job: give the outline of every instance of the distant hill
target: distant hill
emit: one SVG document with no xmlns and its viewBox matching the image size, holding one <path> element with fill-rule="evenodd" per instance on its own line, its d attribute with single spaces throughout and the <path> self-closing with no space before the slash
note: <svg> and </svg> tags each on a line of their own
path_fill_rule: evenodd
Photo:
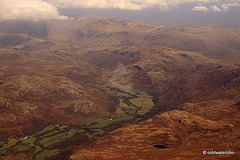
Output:
<svg viewBox="0 0 240 160">
<path fill-rule="evenodd" d="M 191 51 L 198 52 L 208 57 L 216 59 L 220 59 L 226 61 L 235 62 L 233 63 L 239 64 L 240 59 L 239 55 L 240 45 L 240 41 L 238 37 L 240 36 L 240 28 L 217 28 L 199 25 L 186 25 L 188 26 L 176 27 L 161 27 L 152 32 L 147 36 L 145 38 L 142 45 L 161 45 L 181 50 Z"/>
<path fill-rule="evenodd" d="M 201 53 L 201 54 L 211 58 L 218 59 L 235 63 L 239 65 L 240 58 L 239 53 L 240 39 L 239 41 L 240 32 L 240 28 L 221 28 L 198 25 L 188 25 L 177 27 L 173 27 L 159 26 L 140 23 L 136 23 L 128 21 L 117 21 L 109 19 L 103 19 L 99 20 L 82 20 L 78 22 L 74 21 L 70 21 L 61 24 L 56 29 L 54 24 L 60 22 L 51 22 L 49 26 L 54 26 L 52 27 L 48 27 L 50 36 L 48 37 L 57 40 L 61 39 L 53 37 L 57 37 L 59 32 L 69 41 L 72 43 L 86 47 L 117 46 L 131 46 L 135 45 L 142 46 L 153 46 L 157 45 L 164 46 L 180 50 L 191 51 Z"/>
<path fill-rule="evenodd" d="M 49 159 L 114 159 L 157 159 L 161 157 L 165 159 L 204 159 L 203 150 L 224 150 L 238 151 L 240 142 L 239 138 L 240 68 L 240 39 L 240 28 L 219 28 L 197 25 L 190 25 L 178 27 L 172 27 L 160 26 L 108 19 L 88 18 L 75 18 L 65 21 L 17 22 L 0 23 L 0 145 L 5 147 L 1 153 L 0 159 L 7 156 L 16 157 L 23 154 L 28 157 L 35 157 L 50 150 Z M 22 137 L 30 136 L 34 139 L 34 143 L 25 143 Z M 228 158 L 239 159 L 239 152 Z M 20 144 L 29 148 L 24 150 L 18 150 Z M 55 140 L 51 143 L 47 140 L 51 137 Z M 51 128 L 45 131 L 44 127 Z M 16 143 L 12 146 L 8 143 Z M 220 155 L 222 159 L 227 158 Z"/>
</svg>

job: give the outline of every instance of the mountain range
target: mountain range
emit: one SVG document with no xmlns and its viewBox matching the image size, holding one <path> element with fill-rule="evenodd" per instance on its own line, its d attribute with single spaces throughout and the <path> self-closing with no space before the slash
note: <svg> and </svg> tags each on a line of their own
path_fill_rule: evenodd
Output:
<svg viewBox="0 0 240 160">
<path fill-rule="evenodd" d="M 72 160 L 83 159 L 203 159 L 240 159 L 240 152 L 240 115 L 240 28 L 221 28 L 198 25 L 172 26 L 160 26 L 119 20 L 91 18 L 79 18 L 63 21 L 45 21 L 33 22 L 29 21 L 0 23 L 0 125 L 0 159 L 68 159 Z M 204 155 L 203 151 L 235 151 L 234 155 Z"/>
</svg>

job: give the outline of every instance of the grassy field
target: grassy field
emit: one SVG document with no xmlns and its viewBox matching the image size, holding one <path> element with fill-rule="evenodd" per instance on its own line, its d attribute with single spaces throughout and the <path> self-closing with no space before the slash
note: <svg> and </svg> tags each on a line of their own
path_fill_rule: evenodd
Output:
<svg viewBox="0 0 240 160">
<path fill-rule="evenodd" d="M 131 109 L 129 110 L 133 110 L 138 109 L 132 105 L 127 105 L 126 102 L 125 104 L 121 98 L 120 101 L 119 105 L 120 107 L 126 109 L 127 110 Z"/>
<path fill-rule="evenodd" d="M 35 154 L 39 151 L 41 151 L 41 147 L 36 145 L 33 146 L 35 146 L 35 150 L 34 154 Z"/>
<path fill-rule="evenodd" d="M 97 134 L 102 135 L 104 134 L 104 130 L 100 129 L 94 129 L 94 132 L 95 130 Z"/>
<path fill-rule="evenodd" d="M 17 140 L 13 139 L 12 139 L 6 143 L 5 142 L 1 142 L 2 147 L 0 149 L 0 155 L 1 155 L 7 152 L 8 149 L 16 144 Z"/>
<path fill-rule="evenodd" d="M 126 120 L 134 118 L 133 117 L 126 114 L 120 114 L 118 115 L 117 115 L 110 117 L 114 120 L 112 121 L 117 121 Z"/>
<path fill-rule="evenodd" d="M 67 125 L 61 125 L 63 126 L 60 126 L 57 128 L 62 129 L 70 127 Z"/>
<path fill-rule="evenodd" d="M 101 119 L 97 119 L 91 122 L 91 123 L 96 122 L 98 123 L 92 126 L 89 127 L 92 128 L 102 128 L 112 123 L 109 119 L 105 118 L 99 118 Z"/>
<path fill-rule="evenodd" d="M 96 138 L 103 135 L 104 134 L 104 130 L 102 129 L 95 129 L 91 130 L 95 132 L 93 133 L 89 133 L 89 132 L 85 134 L 89 137 L 87 138 L 94 138 L 95 137 Z"/>
<path fill-rule="evenodd" d="M 118 96 L 121 97 L 133 97 L 130 95 L 125 93 L 119 92 L 118 91 Z"/>
<path fill-rule="evenodd" d="M 21 154 L 18 154 L 13 157 L 7 160 L 31 160 L 31 156 L 27 155 L 29 154 L 19 153 Z"/>
<path fill-rule="evenodd" d="M 3 144 L 2 146 L 3 146 L 0 150 L 0 151 L 3 150 L 7 149 L 16 144 L 17 140 L 13 139 L 9 141 L 8 142 Z"/>
<path fill-rule="evenodd" d="M 142 118 L 136 118 L 135 122 L 138 122 L 142 120 Z"/>
<path fill-rule="evenodd" d="M 24 144 L 26 144 L 30 147 L 34 146 L 34 141 L 37 139 L 34 137 L 30 137 L 32 138 L 27 139 L 22 142 Z"/>
<path fill-rule="evenodd" d="M 126 113 L 131 115 L 135 115 L 136 111 L 135 109 L 128 109 L 126 112 Z"/>
<path fill-rule="evenodd" d="M 154 105 L 154 103 L 152 101 L 152 96 L 145 92 L 139 92 L 132 90 L 120 90 L 124 88 L 121 88 L 119 89 L 114 90 L 116 96 L 117 95 L 119 98 L 119 105 L 116 110 L 115 115 L 110 118 L 109 117 L 101 118 L 93 120 L 89 123 L 87 124 L 90 124 L 94 122 L 96 122 L 97 123 L 89 127 L 92 128 L 101 128 L 105 127 L 109 125 L 113 122 L 121 121 L 124 120 L 128 120 L 133 118 L 132 116 L 137 114 L 139 115 L 143 115 L 148 112 L 150 111 L 150 110 Z M 100 85 L 98 84 L 97 86 L 105 88 L 109 88 L 105 85 Z M 130 103 L 127 102 L 130 101 Z M 132 102 L 132 106 L 131 104 Z"/>
<path fill-rule="evenodd" d="M 15 147 L 18 151 L 27 150 L 29 149 L 29 147 L 21 145 L 19 146 L 15 146 Z"/>
<path fill-rule="evenodd" d="M 25 140 L 19 140 L 13 139 L 9 140 L 6 144 L 5 142 L 0 142 L 1 147 L 0 151 L 0 155 L 2 155 L 7 152 L 9 148 L 13 146 L 15 147 L 13 151 L 16 152 L 23 151 L 29 150 L 30 147 L 35 147 L 35 150 L 33 154 L 40 153 L 36 155 L 36 159 L 38 160 L 42 160 L 46 157 L 48 157 L 53 155 L 58 151 L 56 150 L 47 150 L 46 147 L 52 144 L 54 144 L 58 142 L 63 141 L 67 138 L 73 137 L 72 136 L 76 133 L 84 133 L 86 129 L 81 129 L 72 128 L 66 125 L 60 126 L 58 126 L 50 125 L 46 127 L 41 131 L 33 135 L 32 136 L 32 137 Z M 101 135 L 105 132 L 103 130 L 99 129 L 100 130 L 96 130 L 96 135 L 92 135 L 92 136 Z M 38 140 L 41 145 L 43 145 L 44 149 L 42 150 L 42 148 L 34 143 L 34 142 L 38 143 Z M 60 130 L 62 129 L 66 129 L 66 132 L 62 133 Z M 20 158 L 17 153 L 13 158 Z M 40 150 L 41 151 L 41 150 L 43 151 L 39 153 Z M 19 144 L 16 146 L 13 145 Z"/>
<path fill-rule="evenodd" d="M 22 140 L 11 139 L 6 143 L 1 141 L 0 144 L 2 147 L 0 150 L 0 156 L 8 151 L 9 147 L 11 152 L 15 150 L 17 156 L 19 151 L 24 153 L 28 150 L 32 152 L 31 154 L 39 153 L 36 156 L 36 160 L 42 160 L 55 154 L 59 151 L 57 150 L 47 150 L 50 149 L 49 145 L 55 144 L 59 142 L 62 142 L 78 133 L 82 133 L 88 136 L 88 138 L 92 138 L 95 139 L 104 134 L 107 129 L 113 129 L 121 126 L 130 124 L 135 118 L 135 122 L 139 121 L 143 118 L 137 118 L 136 120 L 137 115 L 143 115 L 148 112 L 154 105 L 152 99 L 153 97 L 147 93 L 143 92 L 139 92 L 132 90 L 122 90 L 115 88 L 111 88 L 105 85 L 96 85 L 110 91 L 108 93 L 118 96 L 119 100 L 119 104 L 114 114 L 104 117 L 93 119 L 86 119 L 85 123 L 81 125 L 77 126 L 59 125 L 50 125 L 46 127 L 41 131 L 32 135 L 30 139 Z M 30 147 L 35 147 L 35 151 L 30 149 Z"/>
<path fill-rule="evenodd" d="M 123 109 L 130 110 L 137 110 L 137 108 L 135 106 L 131 105 L 130 105 L 127 107 Z"/>
<path fill-rule="evenodd" d="M 48 137 L 61 132 L 57 131 L 59 130 L 55 130 L 47 134 L 40 136 L 42 139 L 44 137 Z"/>
<path fill-rule="evenodd" d="M 150 111 L 151 108 L 155 105 L 152 100 L 153 99 L 148 99 L 144 101 L 143 104 L 142 108 L 140 110 L 139 109 L 137 113 L 138 115 L 142 115 Z"/>
<path fill-rule="evenodd" d="M 8 150 L 1 149 L 0 150 L 0 155 L 2 155 Z"/>
<path fill-rule="evenodd" d="M 145 92 L 139 92 L 137 93 L 138 97 L 130 100 L 131 103 L 139 107 L 141 107 L 143 104 L 143 102 L 149 99 L 153 100 L 152 99 L 153 97 L 149 95 Z"/>
<path fill-rule="evenodd" d="M 117 107 L 116 112 L 115 110 L 115 114 L 124 114 L 124 112 L 121 107 Z"/>
<path fill-rule="evenodd" d="M 134 118 L 130 116 L 125 114 L 119 114 L 115 115 L 110 118 L 103 118 L 97 119 L 91 122 L 91 123 L 96 122 L 98 123 L 92 126 L 89 127 L 92 128 L 102 128 L 107 126 L 114 122 L 125 120 L 131 119 Z"/>
<path fill-rule="evenodd" d="M 50 125 L 46 127 L 41 131 L 36 134 L 41 134 L 45 132 L 53 130 L 55 127 L 54 125 Z"/>
<path fill-rule="evenodd" d="M 70 131 L 70 132 L 81 133 L 85 132 L 85 130 L 83 129 L 78 130 L 80 129 L 73 129 L 71 130 Z M 77 131 L 74 131 L 75 130 Z"/>
<path fill-rule="evenodd" d="M 54 144 L 58 142 L 65 140 L 60 138 L 58 139 L 59 138 L 52 140 L 47 142 L 42 145 L 45 147 L 46 147 L 52 144 Z"/>
<path fill-rule="evenodd" d="M 36 160 L 42 160 L 46 158 L 47 157 L 49 157 L 53 155 L 58 151 L 56 150 L 45 150 L 36 156 Z"/>
<path fill-rule="evenodd" d="M 124 103 L 122 99 L 120 99 L 119 106 L 123 108 L 125 108 L 130 107 L 125 103 Z"/>
<path fill-rule="evenodd" d="M 60 141 L 63 140 L 68 137 L 67 134 L 69 133 L 62 133 L 49 137 L 43 138 L 39 143 L 45 146 L 48 146 L 49 142 L 52 144 L 52 142 L 56 141 Z"/>
<path fill-rule="evenodd" d="M 131 99 L 130 102 L 134 105 L 140 107 L 141 107 L 143 102 L 145 99 L 143 99 L 139 97 L 140 98 Z"/>
</svg>

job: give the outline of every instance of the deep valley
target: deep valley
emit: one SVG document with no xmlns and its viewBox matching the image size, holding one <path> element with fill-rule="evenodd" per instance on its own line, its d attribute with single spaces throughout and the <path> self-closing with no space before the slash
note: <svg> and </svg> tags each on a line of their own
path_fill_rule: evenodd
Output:
<svg viewBox="0 0 240 160">
<path fill-rule="evenodd" d="M 92 18 L 78 19 L 79 18 L 63 21 L 59 20 L 32 22 L 26 21 L 27 31 L 22 28 L 9 30 L 7 23 L 0 23 L 0 155 L 0 159 L 7 160 L 44 160 L 64 160 L 107 159 L 111 160 L 162 159 L 172 160 L 193 159 L 207 159 L 211 160 L 240 159 L 240 31 L 239 27 L 220 28 L 198 25 L 188 25 L 176 27 L 160 26 L 119 20 Z M 204 155 L 203 151 L 235 151 L 234 155 Z M 31 29 L 31 26 L 39 26 L 37 30 Z M 16 27 L 22 26 L 14 21 Z"/>
</svg>

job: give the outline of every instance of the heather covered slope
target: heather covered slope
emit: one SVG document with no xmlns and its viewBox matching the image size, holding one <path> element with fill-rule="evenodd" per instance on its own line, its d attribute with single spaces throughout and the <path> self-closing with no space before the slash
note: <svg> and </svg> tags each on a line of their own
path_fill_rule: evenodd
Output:
<svg viewBox="0 0 240 160">
<path fill-rule="evenodd" d="M 232 156 L 209 156 L 208 159 L 239 159 L 239 122 L 240 74 L 239 67 L 232 64 L 217 60 L 207 58 L 196 53 L 176 50 L 163 47 L 118 47 L 105 50 L 101 49 L 91 50 L 83 54 L 78 53 L 79 58 L 104 69 L 108 70 L 107 75 L 111 85 L 121 88 L 132 88 L 153 93 L 157 99 L 157 108 L 161 109 L 165 108 L 165 112 L 161 112 L 154 117 L 147 120 L 118 129 L 104 136 L 95 142 L 91 148 L 81 149 L 70 157 L 70 159 L 147 159 L 181 159 L 203 159 L 206 157 L 201 153 L 205 150 L 228 150 L 237 152 Z M 155 145 L 161 145 L 166 147 L 166 149 L 161 149 L 153 147 Z"/>
<path fill-rule="evenodd" d="M 30 42 L 24 42 L 32 47 L 29 49 L 24 50 L 12 49 L 11 47 L 1 48 L 1 52 L 0 56 L 1 60 L 0 74 L 1 84 L 0 103 L 1 107 L 1 128 L 4 132 L 5 135 L 14 135 L 18 134 L 22 135 L 24 129 L 31 127 L 34 120 L 37 120 L 44 124 L 55 123 L 53 124 L 64 123 L 81 123 L 85 117 L 97 117 L 110 114 L 110 107 L 115 106 L 117 102 L 114 97 L 92 85 L 101 78 L 101 70 L 83 61 L 71 59 L 65 59 L 50 51 L 49 44 L 42 40 L 33 40 Z M 21 48 L 23 44 L 14 46 Z M 42 47 L 36 44 L 41 43 Z M 52 47 L 56 47 L 53 42 Z M 18 127 L 23 127 L 19 131 Z M 9 128 L 10 128 L 9 132 L 5 132 Z M 40 50 L 41 47 L 47 48 Z M 17 130 L 13 130 L 15 126 Z M 37 48 L 34 47 L 35 43 Z"/>
<path fill-rule="evenodd" d="M 239 40 L 240 32 L 240 28 L 219 28 L 197 25 L 185 25 L 187 26 L 175 27 L 161 27 L 156 29 L 147 35 L 141 44 L 142 45 L 147 45 L 147 46 L 151 45 L 155 46 L 156 45 L 160 45 L 181 50 L 198 52 L 208 57 L 216 59 L 220 59 L 225 61 L 229 61 L 238 64 L 240 59 L 239 52 L 240 41 Z"/>
<path fill-rule="evenodd" d="M 80 149 L 69 158 L 73 160 L 82 159 L 141 159 L 171 159 L 195 159 L 226 160 L 239 159 L 240 142 L 239 137 L 240 131 L 239 120 L 240 122 L 239 109 L 239 76 L 215 92 L 219 99 L 211 100 L 204 100 L 200 102 L 184 103 L 178 106 L 178 110 L 173 110 L 158 114 L 152 118 L 147 120 L 118 129 L 106 135 L 94 142 L 92 146 L 84 149 Z M 234 151 L 235 155 L 204 155 L 202 151 Z M 225 92 L 224 99 L 219 92 L 221 90 Z M 229 97 L 226 98 L 227 95 L 235 95 L 235 98 Z M 162 148 L 155 148 L 156 145 L 162 146 Z M 235 85 L 230 91 L 230 85 Z"/>
<path fill-rule="evenodd" d="M 163 105 L 166 104 L 178 104 L 187 101 L 199 101 L 208 99 L 208 97 L 214 97 L 215 91 L 221 87 L 226 86 L 228 82 L 239 76 L 239 67 L 227 62 L 211 59 L 193 52 L 181 51 L 160 46 L 144 47 L 137 47 L 113 47 L 106 49 L 88 49 L 86 52 L 82 51 L 76 54 L 77 58 L 88 62 L 93 65 L 108 71 L 105 77 L 112 83 L 119 87 L 128 86 L 140 90 L 147 91 L 154 94 L 160 98 L 159 104 Z M 228 92 L 234 97 L 239 94 Z M 234 90 L 233 86 L 229 87 Z"/>
<path fill-rule="evenodd" d="M 220 102 L 215 101 L 211 102 L 209 101 L 203 103 L 209 105 L 206 111 L 210 112 L 216 109 L 210 107 L 212 103 L 221 105 L 218 109 L 226 107 L 232 110 L 225 112 L 230 116 L 223 119 L 219 116 L 219 111 L 214 113 L 220 117 L 210 121 L 206 115 L 199 113 L 196 115 L 191 112 L 184 111 L 184 109 L 188 109 L 188 105 L 182 110 L 175 110 L 163 113 L 145 121 L 118 129 L 101 138 L 95 142 L 91 148 L 80 150 L 69 158 L 74 160 L 79 159 L 145 159 L 190 159 L 205 159 L 205 158 L 213 160 L 218 159 L 239 159 L 239 147 L 240 143 L 239 138 L 239 117 L 236 111 L 240 112 L 235 109 L 232 104 L 226 101 L 224 105 Z M 235 151 L 235 155 L 204 155 L 202 151 L 213 151 L 211 150 L 220 151 Z M 202 104 L 194 104 L 194 107 L 203 108 Z M 162 148 L 155 148 L 155 145 L 165 146 Z"/>
<path fill-rule="evenodd" d="M 121 46 L 136 45 L 140 43 L 148 33 L 155 29 L 156 26 L 147 24 L 136 23 L 128 21 L 117 21 L 110 19 L 94 19 L 91 20 L 67 21 L 63 23 L 57 21 L 49 22 L 49 32 L 48 39 L 56 41 L 63 41 L 72 43 L 83 48 L 92 47 L 98 47 L 105 46 L 103 47 L 117 46 Z M 57 28 L 56 26 L 57 23 Z"/>
<path fill-rule="evenodd" d="M 239 53 L 240 40 L 239 42 L 240 31 L 239 27 L 231 28 L 221 28 L 198 25 L 187 25 L 178 27 L 170 26 L 159 26 L 127 21 L 117 21 L 109 19 L 99 19 L 95 19 L 87 20 L 85 19 L 77 21 L 68 21 L 64 23 L 55 21 L 49 22 L 48 27 L 49 32 L 48 36 L 49 40 L 70 42 L 84 48 L 89 47 L 100 47 L 123 46 L 154 46 L 159 45 L 180 50 L 197 52 L 211 58 L 232 62 L 239 65 L 240 56 Z"/>
<path fill-rule="evenodd" d="M 43 21 L 44 35 L 34 35 L 23 30 L 13 33 L 1 32 L 0 37 L 0 142 L 2 158 L 10 157 L 15 158 L 22 154 L 33 159 L 37 158 L 62 159 L 67 158 L 74 152 L 70 159 L 145 159 L 162 157 L 164 159 L 203 159 L 202 149 L 211 150 L 228 150 L 239 151 L 239 127 L 240 69 L 238 65 L 239 55 L 239 28 L 216 28 L 196 25 L 177 27 L 169 27 L 106 19 L 99 19 L 77 19 L 65 21 Z M 167 149 L 154 148 L 153 145 L 161 145 L 167 147 Z M 230 158 L 238 159 L 238 153 Z M 230 157 L 221 156 L 217 159 Z"/>
</svg>

